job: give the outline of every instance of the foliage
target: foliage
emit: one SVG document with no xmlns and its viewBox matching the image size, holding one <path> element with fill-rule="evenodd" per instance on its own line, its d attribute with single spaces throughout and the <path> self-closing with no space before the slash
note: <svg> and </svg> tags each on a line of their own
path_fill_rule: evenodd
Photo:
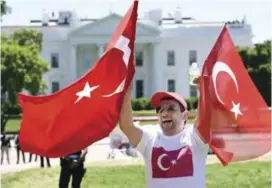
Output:
<svg viewBox="0 0 272 188">
<path fill-rule="evenodd" d="M 252 48 L 246 47 L 242 47 L 238 48 L 238 50 L 245 66 L 252 80 L 260 93 L 268 105 L 271 106 L 271 41 L 265 41 L 265 42 L 257 44 Z"/>
<path fill-rule="evenodd" d="M 150 103 L 150 100 L 145 98 L 140 98 L 136 99 L 133 99 L 132 102 L 132 106 L 133 110 L 137 111 L 148 110 L 152 110 L 153 108 Z M 188 106 L 188 110 L 193 110 L 197 109 L 198 103 L 198 98 L 196 97 L 188 97 L 190 98 L 186 98 L 185 101 L 186 101 Z"/>
<path fill-rule="evenodd" d="M 18 32 L 14 32 L 13 37 L 13 39 L 18 45 L 23 46 L 30 46 L 34 45 L 39 51 L 40 52 L 42 48 L 42 37 L 43 37 L 41 33 L 32 29 L 23 29 Z"/>
<path fill-rule="evenodd" d="M 5 0 L 1 0 L 1 18 L 4 14 L 5 15 L 11 12 L 11 9 L 7 4 Z"/>
<path fill-rule="evenodd" d="M 46 87 L 45 83 L 42 77 L 44 73 L 48 71 L 48 64 L 40 57 L 40 53 L 42 42 L 42 34 L 36 30 L 24 29 L 15 32 L 9 36 L 5 35 L 1 35 L 2 44 L 1 47 L 1 59 L 2 57 L 1 72 L 2 79 L 1 88 L 1 97 L 2 101 L 1 112 L 1 130 L 3 131 L 10 114 L 10 109 L 14 108 L 18 105 L 17 96 L 18 93 L 23 91 L 27 92 L 32 95 L 36 95 L 44 91 Z"/>
<path fill-rule="evenodd" d="M 186 98 L 185 100 L 187 104 L 189 112 L 191 110 L 193 110 L 197 109 L 198 103 L 198 98 L 196 97 L 188 97 L 190 98 Z"/>
<path fill-rule="evenodd" d="M 153 109 L 148 99 L 144 98 L 139 98 L 132 100 L 132 106 L 133 110 L 137 111 L 144 110 L 149 110 Z"/>
</svg>

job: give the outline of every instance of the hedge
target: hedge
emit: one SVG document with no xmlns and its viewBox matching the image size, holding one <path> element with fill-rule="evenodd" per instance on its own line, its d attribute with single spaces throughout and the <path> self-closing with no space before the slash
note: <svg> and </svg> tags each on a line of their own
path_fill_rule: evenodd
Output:
<svg viewBox="0 0 272 188">
<path fill-rule="evenodd" d="M 150 103 L 150 100 L 149 100 L 145 98 L 139 98 L 137 99 L 133 99 L 132 102 L 132 106 L 133 110 L 137 111 L 144 110 L 151 110 L 153 109 Z"/>
<path fill-rule="evenodd" d="M 12 115 L 16 115 L 21 114 L 21 107 L 19 105 L 16 105 L 8 107 L 7 111 L 6 112 L 7 114 Z"/>
<path fill-rule="evenodd" d="M 138 99 L 133 99 L 132 102 L 132 107 L 134 111 L 148 110 L 152 110 L 153 109 L 150 103 L 150 100 L 145 98 L 136 98 Z M 197 109 L 198 103 L 198 98 L 196 97 L 189 97 L 191 98 L 186 98 L 185 100 L 187 104 L 188 108 L 188 110 L 193 110 Z"/>
<path fill-rule="evenodd" d="M 146 98 L 137 98 L 132 100 L 132 107 L 134 111 L 148 110 L 152 110 L 153 108 L 150 103 L 150 100 Z M 188 108 L 188 110 L 192 110 L 197 109 L 198 103 L 198 98 L 196 97 L 189 97 L 191 98 L 186 98 L 185 100 L 187 104 Z M 17 105 L 12 107 L 11 106 L 8 110 L 8 113 L 11 115 L 17 115 L 21 113 L 21 108 Z"/>
</svg>

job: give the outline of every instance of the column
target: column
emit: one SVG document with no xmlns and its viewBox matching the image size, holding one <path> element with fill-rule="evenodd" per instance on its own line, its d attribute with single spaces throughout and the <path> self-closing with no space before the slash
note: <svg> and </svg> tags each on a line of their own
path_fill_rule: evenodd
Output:
<svg viewBox="0 0 272 188">
<path fill-rule="evenodd" d="M 104 52 L 104 44 L 97 44 L 98 50 L 98 56 L 99 58 L 102 57 L 102 56 Z"/>
<path fill-rule="evenodd" d="M 156 92 L 162 91 L 163 87 L 162 89 L 163 82 L 164 80 L 162 79 L 163 75 L 162 66 L 163 66 L 163 62 L 161 62 L 162 58 L 160 58 L 160 44 L 158 43 L 152 43 L 153 54 L 152 55 L 152 68 L 151 72 L 153 73 L 152 84 L 153 89 L 152 87 L 153 95 Z"/>
<path fill-rule="evenodd" d="M 76 81 L 78 77 L 78 73 L 77 58 L 77 46 L 76 44 L 72 44 L 70 48 L 70 54 L 71 70 L 72 78 L 72 82 Z"/>
</svg>

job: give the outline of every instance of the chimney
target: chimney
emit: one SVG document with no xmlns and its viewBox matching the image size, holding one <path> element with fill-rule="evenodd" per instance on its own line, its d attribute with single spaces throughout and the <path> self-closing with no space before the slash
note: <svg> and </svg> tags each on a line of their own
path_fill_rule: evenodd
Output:
<svg viewBox="0 0 272 188">
<path fill-rule="evenodd" d="M 41 19 L 42 25 L 43 26 L 48 26 L 49 20 L 49 15 L 44 9 L 42 15 L 42 21 Z"/>
<path fill-rule="evenodd" d="M 71 26 L 75 27 L 76 26 L 78 25 L 80 21 L 77 15 L 75 10 L 73 10 L 71 17 L 71 21 L 70 22 Z"/>
<path fill-rule="evenodd" d="M 156 24 L 159 25 L 162 19 L 162 10 L 160 9 L 152 9 L 154 10 L 150 10 L 145 16 L 145 17 L 149 17 L 147 18 L 152 21 Z"/>
<path fill-rule="evenodd" d="M 182 23 L 182 16 L 181 9 L 178 5 L 178 8 L 177 6 L 174 12 L 174 15 L 175 23 Z"/>
</svg>

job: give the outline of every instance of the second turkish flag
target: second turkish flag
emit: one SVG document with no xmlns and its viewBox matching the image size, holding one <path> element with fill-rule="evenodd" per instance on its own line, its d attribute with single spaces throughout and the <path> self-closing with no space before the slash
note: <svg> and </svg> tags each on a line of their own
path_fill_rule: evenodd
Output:
<svg viewBox="0 0 272 188">
<path fill-rule="evenodd" d="M 270 141 L 271 127 L 271 112 L 250 78 L 234 45 L 226 26 L 225 25 L 203 66 L 200 89 L 200 105 L 198 123 L 198 128 L 201 135 L 209 144 L 212 149 L 225 166 L 230 162 L 247 160 L 255 158 L 265 154 L 270 151 L 271 139 Z"/>
</svg>

